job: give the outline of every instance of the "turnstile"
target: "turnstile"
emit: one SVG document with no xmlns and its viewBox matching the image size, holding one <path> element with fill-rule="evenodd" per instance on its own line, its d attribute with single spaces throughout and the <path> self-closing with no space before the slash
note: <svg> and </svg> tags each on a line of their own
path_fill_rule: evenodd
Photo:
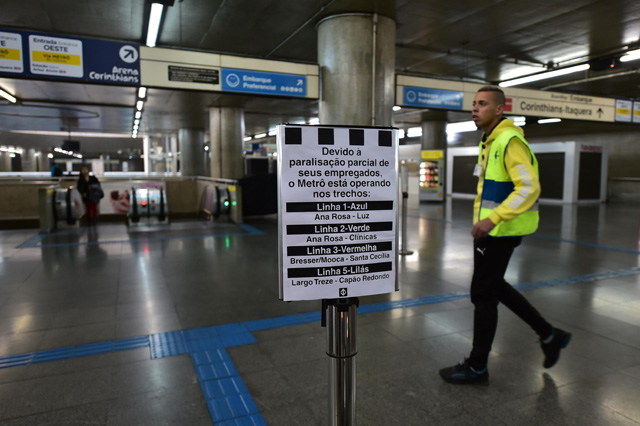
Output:
<svg viewBox="0 0 640 426">
<path fill-rule="evenodd" d="M 57 229 L 67 227 L 74 227 L 78 225 L 79 218 L 83 215 L 84 211 L 81 195 L 74 187 L 48 187 L 39 189 L 39 212 L 40 228 L 42 232 L 51 232 Z"/>
<path fill-rule="evenodd" d="M 140 224 L 144 225 L 157 224 L 168 224 L 168 210 L 164 188 L 160 187 L 144 188 L 140 188 L 132 187 L 131 192 L 128 219 L 128 224 Z"/>
<path fill-rule="evenodd" d="M 199 211 L 205 214 L 208 220 L 213 221 L 231 221 L 237 223 L 242 223 L 242 216 L 238 200 L 238 187 L 234 185 L 206 185 L 202 192 Z"/>
</svg>

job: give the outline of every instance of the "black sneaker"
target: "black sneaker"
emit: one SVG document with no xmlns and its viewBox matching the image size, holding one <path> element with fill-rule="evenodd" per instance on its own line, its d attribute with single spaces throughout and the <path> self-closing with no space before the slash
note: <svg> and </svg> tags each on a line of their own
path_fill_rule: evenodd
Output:
<svg viewBox="0 0 640 426">
<path fill-rule="evenodd" d="M 466 359 L 451 367 L 445 368 L 440 370 L 440 374 L 445 382 L 453 384 L 464 384 L 489 385 L 489 375 L 486 367 L 482 372 L 477 372 L 469 366 L 469 361 Z"/>
<path fill-rule="evenodd" d="M 556 364 L 559 358 L 561 349 L 566 348 L 570 341 L 573 334 L 557 328 L 553 330 L 551 342 L 547 343 L 541 343 L 541 347 L 545 355 L 545 358 L 543 364 L 544 368 L 551 368 Z"/>
</svg>

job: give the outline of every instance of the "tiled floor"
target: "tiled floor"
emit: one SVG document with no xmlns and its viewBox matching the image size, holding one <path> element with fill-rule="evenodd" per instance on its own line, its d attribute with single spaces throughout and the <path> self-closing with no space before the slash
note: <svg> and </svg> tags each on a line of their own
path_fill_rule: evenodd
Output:
<svg viewBox="0 0 640 426">
<path fill-rule="evenodd" d="M 0 239 L 0 426 L 153 425 L 327 425 L 327 365 L 325 330 L 319 326 L 319 302 L 279 302 L 276 218 L 247 220 L 246 226 L 223 224 L 210 227 L 198 222 L 178 222 L 149 230 L 127 230 L 123 224 L 101 224 L 95 229 L 71 229 L 40 237 L 36 231 L 1 231 Z M 499 326 L 490 361 L 490 387 L 462 387 L 443 384 L 436 371 L 454 363 L 469 353 L 472 335 L 472 306 L 466 295 L 472 270 L 471 201 L 455 200 L 445 204 L 413 204 L 409 212 L 408 248 L 415 252 L 399 261 L 400 292 L 388 295 L 362 298 L 358 321 L 357 392 L 357 425 L 640 425 L 640 205 L 541 206 L 541 228 L 515 251 L 506 280 L 527 289 L 524 293 L 549 321 L 575 334 L 557 366 L 545 371 L 536 335 L 511 313 L 501 308 Z"/>
</svg>

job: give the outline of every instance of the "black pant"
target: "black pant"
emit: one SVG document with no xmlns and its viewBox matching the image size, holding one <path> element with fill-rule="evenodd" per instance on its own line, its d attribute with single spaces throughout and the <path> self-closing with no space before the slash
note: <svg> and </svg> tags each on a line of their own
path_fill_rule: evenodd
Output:
<svg viewBox="0 0 640 426">
<path fill-rule="evenodd" d="M 502 303 L 522 319 L 543 339 L 548 337 L 552 331 L 552 327 L 526 299 L 508 283 L 503 279 L 513 251 L 522 242 L 522 237 L 515 237 L 501 238 L 487 237 L 474 240 L 474 271 L 470 290 L 471 300 L 475 307 L 474 316 L 474 330 L 473 347 L 469 360 L 471 366 L 479 370 L 486 366 L 497 326 L 498 314 L 498 303 Z"/>
</svg>

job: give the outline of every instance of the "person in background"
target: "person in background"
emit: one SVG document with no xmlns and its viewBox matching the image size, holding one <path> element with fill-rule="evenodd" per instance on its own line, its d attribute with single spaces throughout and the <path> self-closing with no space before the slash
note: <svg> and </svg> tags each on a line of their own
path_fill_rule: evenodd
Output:
<svg viewBox="0 0 640 426">
<path fill-rule="evenodd" d="M 487 364 L 497 327 L 498 313 L 498 304 L 502 303 L 530 326 L 538 334 L 544 357 L 543 366 L 550 369 L 559 359 L 560 351 L 568 345 L 572 335 L 548 323 L 525 297 L 503 279 L 514 249 L 521 243 L 522 237 L 534 233 L 538 226 L 538 199 L 540 192 L 538 161 L 524 138 L 524 131 L 511 120 L 502 116 L 506 102 L 504 92 L 498 86 L 483 86 L 476 94 L 473 102 L 472 119 L 483 132 L 478 161 L 474 173 L 478 178 L 477 197 L 474 206 L 473 227 L 471 233 L 474 240 L 474 270 L 470 290 L 471 300 L 474 305 L 474 328 L 472 349 L 469 357 L 453 366 L 440 370 L 440 375 L 446 382 L 456 384 L 489 384 Z"/>
<path fill-rule="evenodd" d="M 89 168 L 84 164 L 81 169 L 77 184 L 77 188 L 82 197 L 82 199 L 85 205 L 86 225 L 95 225 L 97 221 L 98 210 L 97 207 L 100 200 L 104 195 L 99 182 L 95 176 L 89 174 Z"/>
</svg>

